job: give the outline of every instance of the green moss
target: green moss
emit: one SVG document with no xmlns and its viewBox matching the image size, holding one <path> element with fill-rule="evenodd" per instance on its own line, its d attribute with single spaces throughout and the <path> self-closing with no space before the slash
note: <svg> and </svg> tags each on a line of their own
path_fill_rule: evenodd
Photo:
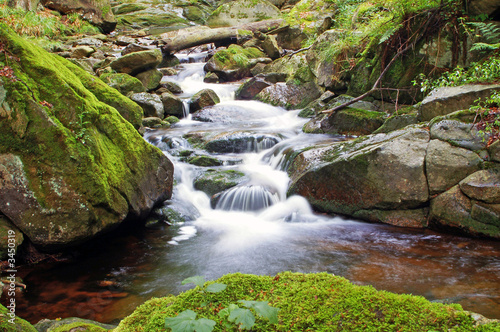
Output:
<svg viewBox="0 0 500 332">
<path fill-rule="evenodd" d="M 37 332 L 37 330 L 28 322 L 16 316 L 12 324 L 11 320 L 10 322 L 11 317 L 9 315 L 9 311 L 7 308 L 0 304 L 0 330 L 3 332 Z"/>
<path fill-rule="evenodd" d="M 308 274 L 284 272 L 275 277 L 248 275 L 237 273 L 227 275 L 216 281 L 228 285 L 225 291 L 215 294 L 201 293 L 198 288 L 182 293 L 176 297 L 172 296 L 159 299 L 153 299 L 138 307 L 133 314 L 123 320 L 114 332 L 139 331 L 164 331 L 164 318 L 173 316 L 187 309 L 197 312 L 200 317 L 212 319 L 219 322 L 217 311 L 241 300 L 269 301 L 270 305 L 279 309 L 278 318 L 280 323 L 273 325 L 261 319 L 256 320 L 253 331 L 435 331 L 475 331 L 473 318 L 458 305 L 448 305 L 432 303 L 421 297 L 409 295 L 399 295 L 383 291 L 378 291 L 370 286 L 356 286 L 344 278 L 325 273 Z M 491 324 L 481 327 L 483 331 L 494 331 L 499 325 Z M 213 331 L 225 331 L 224 327 L 217 323 Z M 204 307 L 200 303 L 208 303 Z"/>
<path fill-rule="evenodd" d="M 265 57 L 265 54 L 261 51 L 254 47 L 244 48 L 236 44 L 231 44 L 227 49 L 216 52 L 213 57 L 216 62 L 218 68 L 226 70 L 228 69 L 249 68 L 251 65 L 250 59 L 257 58 Z"/>
<path fill-rule="evenodd" d="M 205 155 L 200 155 L 202 156 L 194 156 L 188 159 L 187 162 L 194 165 L 199 166 L 207 167 L 216 166 L 220 166 L 222 165 L 222 161 L 214 157 L 209 156 Z"/>
<path fill-rule="evenodd" d="M 76 331 L 81 332 L 103 332 L 108 331 L 108 330 L 93 324 L 77 322 L 74 323 L 58 327 L 50 331 L 55 332 L 72 332 Z"/>
<path fill-rule="evenodd" d="M 244 173 L 234 170 L 220 170 L 210 169 L 196 178 L 193 183 L 195 189 L 200 190 L 206 193 L 210 196 L 228 189 L 237 185 L 246 180 L 247 180 Z"/>
</svg>

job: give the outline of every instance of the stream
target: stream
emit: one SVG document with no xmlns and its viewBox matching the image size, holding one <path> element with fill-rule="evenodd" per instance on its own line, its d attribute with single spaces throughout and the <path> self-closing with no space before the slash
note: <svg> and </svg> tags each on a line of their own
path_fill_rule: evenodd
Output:
<svg viewBox="0 0 500 332">
<path fill-rule="evenodd" d="M 313 135 L 301 133 L 301 127 L 308 120 L 297 117 L 297 111 L 289 111 L 254 101 L 236 101 L 233 96 L 238 84 L 203 84 L 203 62 L 182 63 L 179 75 L 163 78 L 180 84 L 184 92 L 180 97 L 186 99 L 203 88 L 214 89 L 222 103 L 204 111 L 197 117 L 187 116 L 169 129 L 148 130 L 144 138 L 161 149 L 175 164 L 175 185 L 173 197 L 167 204 L 176 208 L 188 221 L 170 226 L 166 224 L 110 237 L 97 242 L 73 262 L 44 264 L 23 268 L 19 273 L 28 290 L 16 293 L 17 315 L 35 324 L 39 319 L 77 316 L 114 324 L 148 299 L 178 293 L 191 287 L 181 285 L 181 281 L 189 276 L 201 275 L 210 280 L 232 272 L 273 275 L 281 271 L 314 272 L 324 271 L 345 277 L 356 284 L 373 286 L 378 289 L 423 296 L 432 301 L 460 303 L 464 309 L 480 313 L 489 318 L 500 318 L 500 242 L 437 233 L 429 230 L 399 228 L 387 225 L 367 223 L 314 213 L 306 200 L 299 196 L 285 197 L 289 180 L 285 171 L 290 151 L 306 146 L 324 144 L 346 139 L 329 135 Z M 189 143 L 185 136 L 195 137 L 209 134 L 245 142 L 227 152 L 210 154 L 223 161 L 223 165 L 209 168 L 240 171 L 246 174 L 245 182 L 226 192 L 215 204 L 205 193 L 194 189 L 193 180 L 208 168 L 191 165 L 183 161 L 183 151 L 191 151 L 192 155 L 208 154 Z M 200 55 L 190 61 L 200 60 Z"/>
</svg>

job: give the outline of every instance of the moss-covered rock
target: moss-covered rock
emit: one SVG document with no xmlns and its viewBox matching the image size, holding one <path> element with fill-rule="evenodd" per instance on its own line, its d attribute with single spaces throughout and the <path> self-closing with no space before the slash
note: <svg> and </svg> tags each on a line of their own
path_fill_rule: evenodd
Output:
<svg viewBox="0 0 500 332">
<path fill-rule="evenodd" d="M 117 15 L 117 22 L 118 20 L 117 28 L 121 29 L 126 28 L 133 28 L 137 29 L 148 28 L 148 29 L 155 28 L 173 29 L 187 27 L 189 26 L 189 22 L 185 19 L 178 16 L 174 13 L 166 11 L 161 8 L 156 8 L 150 5 L 148 5 L 145 10 L 131 12 L 123 15 Z"/>
<path fill-rule="evenodd" d="M 0 330 L 4 332 L 38 332 L 30 323 L 25 320 L 20 318 L 15 315 L 15 307 L 13 313 L 7 308 L 0 304 Z"/>
<path fill-rule="evenodd" d="M 211 196 L 233 187 L 243 182 L 248 180 L 244 173 L 234 170 L 220 170 L 210 169 L 196 177 L 193 183 L 195 189 L 200 190 Z"/>
<path fill-rule="evenodd" d="M 19 37 L 4 25 L 0 23 L 0 42 L 10 55 L 18 59 L 8 61 L 16 78 L 2 77 L 0 87 L 0 157 L 3 165 L 0 198 L 0 209 L 34 244 L 47 249 L 58 248 L 86 241 L 99 233 L 110 230 L 118 225 L 128 216 L 144 218 L 155 204 L 170 196 L 172 183 L 172 164 L 158 149 L 146 143 L 130 123 L 125 120 L 115 109 L 105 102 L 121 103 L 126 98 L 103 82 L 62 58 L 51 54 Z M 2 53 L 0 61 L 4 61 L 6 53 Z"/>
<path fill-rule="evenodd" d="M 258 63 L 261 62 L 267 62 L 271 61 L 263 52 L 254 47 L 244 48 L 236 44 L 232 44 L 226 49 L 220 50 L 215 53 L 213 57 L 209 60 L 205 66 L 205 71 L 216 73 L 221 81 L 234 81 L 250 75 L 250 69 Z"/>
<path fill-rule="evenodd" d="M 134 76 L 141 72 L 151 69 L 155 68 L 161 63 L 162 59 L 162 55 L 160 49 L 155 49 L 153 50 L 136 52 L 130 53 L 119 58 L 110 63 L 110 67 L 114 70 L 121 73 L 125 73 Z"/>
<path fill-rule="evenodd" d="M 209 106 L 212 106 L 219 103 L 220 101 L 219 97 L 217 95 L 213 90 L 209 89 L 203 89 L 198 92 L 192 96 L 189 102 L 190 110 L 191 113 L 202 109 Z"/>
<path fill-rule="evenodd" d="M 223 162 L 220 160 L 218 158 L 206 155 L 200 155 L 198 156 L 194 156 L 187 159 L 187 162 L 194 165 L 198 166 L 207 167 L 218 166 L 222 166 Z"/>
<path fill-rule="evenodd" d="M 33 326 L 39 331 L 54 332 L 102 332 L 112 330 L 117 326 L 106 324 L 104 324 L 90 320 L 73 317 L 69 318 L 59 319 L 54 320 L 44 319 L 40 321 Z"/>
<path fill-rule="evenodd" d="M 140 73 L 136 75 L 136 78 L 140 80 L 147 91 L 149 91 L 154 90 L 160 86 L 160 82 L 163 76 L 161 72 L 156 69 L 151 69 Z"/>
<path fill-rule="evenodd" d="M 99 78 L 105 82 L 109 86 L 118 90 L 122 94 L 126 96 L 132 93 L 146 92 L 146 89 L 140 80 L 130 75 L 123 73 L 103 73 Z"/>
<path fill-rule="evenodd" d="M 130 332 L 142 329 L 149 332 L 164 331 L 166 317 L 174 317 L 185 310 L 193 310 L 200 317 L 217 321 L 213 331 L 225 331 L 224 323 L 217 313 L 220 309 L 227 308 L 232 304 L 242 306 L 239 300 L 267 301 L 269 305 L 278 309 L 278 324 L 273 324 L 259 316 L 252 327 L 253 331 L 395 331 L 446 331 L 455 329 L 465 331 L 473 331 L 476 327 L 476 322 L 470 313 L 466 312 L 457 304 L 448 305 L 430 302 L 422 297 L 410 295 L 399 295 L 384 291 L 378 291 L 370 286 L 358 286 L 351 283 L 346 279 L 326 273 L 307 274 L 286 272 L 271 276 L 259 276 L 236 273 L 227 275 L 215 281 L 227 285 L 226 289 L 219 293 L 200 292 L 199 288 L 187 291 L 179 295 L 153 299 L 138 307 L 132 314 L 121 321 L 115 332 Z M 496 331 L 500 326 L 499 322 L 491 322 L 480 327 L 479 331 Z"/>
<path fill-rule="evenodd" d="M 206 24 L 211 27 L 225 27 L 238 26 L 246 23 L 250 23 L 264 20 L 277 18 L 281 17 L 281 12 L 276 6 L 265 0 L 238 0 L 223 4 L 216 9 L 207 19 Z"/>
</svg>

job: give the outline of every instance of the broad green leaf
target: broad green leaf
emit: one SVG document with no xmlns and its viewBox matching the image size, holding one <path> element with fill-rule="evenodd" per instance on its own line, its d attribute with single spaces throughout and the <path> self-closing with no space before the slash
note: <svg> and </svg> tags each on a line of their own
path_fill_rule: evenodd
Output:
<svg viewBox="0 0 500 332">
<path fill-rule="evenodd" d="M 277 317 L 279 309 L 268 305 L 268 301 L 250 301 L 240 300 L 239 302 L 243 304 L 245 307 L 254 309 L 258 315 L 268 320 L 273 324 L 277 324 L 278 322 L 278 317 Z"/>
<path fill-rule="evenodd" d="M 228 320 L 237 324 L 241 324 L 241 328 L 248 330 L 253 326 L 255 322 L 255 318 L 251 311 L 248 309 L 237 308 L 230 312 L 230 314 Z"/>
<path fill-rule="evenodd" d="M 190 310 L 185 310 L 175 317 L 170 317 L 165 319 L 165 327 L 170 329 L 174 332 L 211 332 L 216 324 L 213 320 L 203 318 L 196 320 L 197 315 L 194 311 Z"/>
<path fill-rule="evenodd" d="M 194 276 L 185 279 L 180 283 L 183 285 L 187 284 L 192 283 L 201 288 L 202 288 L 205 282 L 205 278 L 202 276 Z"/>
<path fill-rule="evenodd" d="M 213 329 L 216 323 L 216 322 L 210 319 L 200 318 L 202 319 L 200 319 L 193 321 L 193 323 L 194 331 L 199 332 L 211 332 Z"/>
<path fill-rule="evenodd" d="M 205 290 L 208 292 L 213 293 L 218 293 L 226 289 L 227 285 L 225 284 L 219 283 L 215 283 L 207 286 Z"/>
</svg>

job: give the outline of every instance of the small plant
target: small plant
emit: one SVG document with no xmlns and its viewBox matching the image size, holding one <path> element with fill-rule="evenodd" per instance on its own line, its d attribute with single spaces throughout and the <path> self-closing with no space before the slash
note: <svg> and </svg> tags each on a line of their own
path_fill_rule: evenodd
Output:
<svg viewBox="0 0 500 332">
<path fill-rule="evenodd" d="M 254 312 L 260 317 L 269 320 L 270 323 L 277 324 L 278 320 L 277 316 L 279 309 L 269 306 L 268 301 L 251 301 L 239 300 L 238 302 L 245 308 L 241 308 L 238 304 L 230 304 L 227 308 L 223 308 L 218 312 L 218 316 L 222 319 L 221 323 L 225 328 L 229 328 L 236 326 L 240 329 L 249 330 L 254 326 L 256 319 Z M 211 332 L 217 323 L 214 320 L 205 318 L 196 318 L 198 314 L 193 311 L 188 309 L 180 313 L 175 317 L 167 317 L 165 320 L 165 327 L 170 329 L 174 332 Z M 227 288 L 227 284 L 217 283 L 213 283 L 205 286 L 206 280 L 201 276 L 193 276 L 182 281 L 183 285 L 192 283 L 199 287 L 202 294 L 211 293 L 218 293 L 222 292 Z M 207 301 L 201 304 L 203 308 L 208 305 Z"/>
<path fill-rule="evenodd" d="M 481 135 L 486 142 L 487 139 L 487 148 L 496 141 L 500 139 L 500 94 L 496 90 L 493 94 L 484 101 L 476 100 L 476 105 L 472 106 L 470 109 L 476 112 L 476 119 L 479 118 L 479 120 L 475 125 L 478 130 L 479 135 Z"/>
</svg>

